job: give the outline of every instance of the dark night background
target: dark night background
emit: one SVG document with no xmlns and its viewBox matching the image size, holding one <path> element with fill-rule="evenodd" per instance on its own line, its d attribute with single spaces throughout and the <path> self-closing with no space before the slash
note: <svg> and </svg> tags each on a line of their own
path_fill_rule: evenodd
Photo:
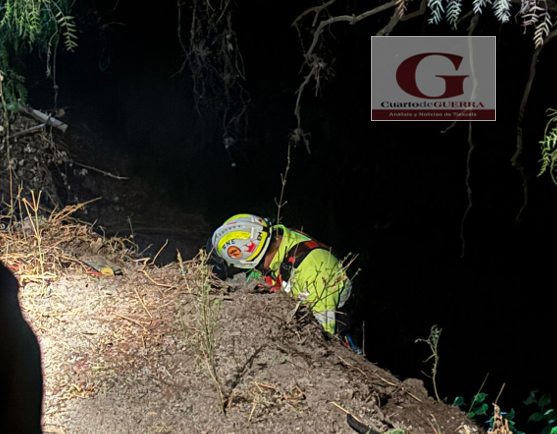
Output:
<svg viewBox="0 0 557 434">
<path fill-rule="evenodd" d="M 427 346 L 414 340 L 427 337 L 432 324 L 442 327 L 438 381 L 440 394 L 451 402 L 457 394 L 470 398 L 490 372 L 484 391 L 494 398 L 506 382 L 500 406 L 516 406 L 531 391 L 556 392 L 554 298 L 555 224 L 557 213 L 557 188 L 546 175 L 537 179 L 546 108 L 556 108 L 554 41 L 542 51 L 525 118 L 523 156 L 530 196 L 520 224 L 514 221 L 524 198 L 519 173 L 509 162 L 516 149 L 516 122 L 533 50 L 532 38 L 515 23 L 500 26 L 489 12 L 481 20 L 474 34 L 497 36 L 497 122 L 474 122 L 472 128 L 475 148 L 470 161 L 473 205 L 464 224 L 465 254 L 462 258 L 461 222 L 468 203 L 465 181 L 469 123 L 461 122 L 443 135 L 450 122 L 370 122 L 370 38 L 389 21 L 390 10 L 353 26 L 343 22 L 333 25 L 327 41 L 335 59 L 333 79 L 325 83 L 319 98 L 307 90 L 302 105 L 303 125 L 311 134 L 311 156 L 300 146 L 293 151 L 283 216 L 285 224 L 302 228 L 320 240 L 335 247 L 341 256 L 349 252 L 359 254 L 357 285 L 365 316 L 367 358 L 399 376 L 422 378 L 431 391 L 431 382 L 420 371 L 430 372 Z M 213 227 L 234 213 L 247 211 L 273 216 L 286 161 L 287 136 L 294 127 L 295 91 L 304 79 L 299 73 L 303 58 L 299 39 L 291 24 L 312 2 L 292 2 L 290 7 L 266 1 L 239 2 L 232 17 L 246 66 L 246 88 L 251 98 L 247 137 L 232 150 L 237 166 L 233 168 L 222 145 L 220 124 L 207 111 L 202 118 L 195 112 L 191 80 L 186 72 L 173 76 L 180 68 L 184 57 L 176 36 L 176 2 L 164 1 L 145 8 L 130 0 L 120 0 L 117 4 L 83 3 L 75 14 L 90 21 L 81 27 L 78 51 L 60 54 L 58 70 L 59 106 L 68 106 L 66 122 L 87 129 L 109 159 L 115 149 L 131 156 L 136 174 L 168 192 L 185 211 L 202 214 Z M 468 19 L 455 32 L 446 25 L 429 26 L 423 16 L 397 26 L 392 35 L 465 35 Z M 30 105 L 52 107 L 52 91 L 40 65 L 29 70 Z M 99 28 L 90 7 L 96 8 L 104 23 L 114 23 Z M 187 36 L 188 20 L 182 33 Z"/>
</svg>

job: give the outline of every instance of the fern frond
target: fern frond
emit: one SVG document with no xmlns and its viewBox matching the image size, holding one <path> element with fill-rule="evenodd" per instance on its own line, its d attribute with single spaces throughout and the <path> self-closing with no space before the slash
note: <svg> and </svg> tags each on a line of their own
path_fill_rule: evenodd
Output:
<svg viewBox="0 0 557 434">
<path fill-rule="evenodd" d="M 534 25 L 538 22 L 539 18 L 539 12 L 544 10 L 546 10 L 538 5 L 538 0 L 522 0 L 520 9 L 519 14 L 522 18 L 523 22 L 522 25 L 525 27 L 532 25 Z"/>
<path fill-rule="evenodd" d="M 542 162 L 542 166 L 537 176 L 538 177 L 542 175 L 547 169 L 551 164 L 552 159 L 551 156 L 546 153 L 542 150 L 542 158 L 538 161 Z"/>
<path fill-rule="evenodd" d="M 33 45 L 42 31 L 42 25 L 38 9 L 33 8 L 25 12 L 25 20 L 23 31 L 29 44 Z"/>
<path fill-rule="evenodd" d="M 432 16 L 428 21 L 429 24 L 438 24 L 442 21 L 443 14 L 445 11 L 443 7 L 443 0 L 428 0 L 428 6 L 432 13 Z"/>
<path fill-rule="evenodd" d="M 456 29 L 459 16 L 460 16 L 462 7 L 461 0 L 449 0 L 449 1 L 447 9 L 447 21 L 448 21 L 451 26 L 452 24 L 453 29 Z"/>
<path fill-rule="evenodd" d="M 484 7 L 486 7 L 487 4 L 490 3 L 490 0 L 473 0 L 473 12 L 476 14 L 481 14 Z"/>
<path fill-rule="evenodd" d="M 548 109 L 547 112 L 550 118 L 545 127 L 543 140 L 539 142 L 541 145 L 541 157 L 542 166 L 537 176 L 539 177 L 549 169 L 550 174 L 554 183 L 557 185 L 557 181 L 555 177 L 557 174 L 556 166 L 557 158 L 557 110 L 553 109 Z"/>
<path fill-rule="evenodd" d="M 549 14 L 546 9 L 543 13 L 540 20 L 537 24 L 535 30 L 534 36 L 535 48 L 543 45 L 545 37 L 549 34 L 550 29 L 552 26 L 551 19 Z"/>
<path fill-rule="evenodd" d="M 4 15 L 1 21 L 0 22 L 0 27 L 4 28 L 9 26 L 12 21 L 13 15 L 13 4 L 10 2 L 6 2 L 5 7 L 4 5 L 5 10 Z"/>
<path fill-rule="evenodd" d="M 510 0 L 494 0 L 493 7 L 495 16 L 500 22 L 505 23 L 509 21 L 510 17 L 510 8 L 511 4 Z"/>
<path fill-rule="evenodd" d="M 77 38 L 76 26 L 73 21 L 73 17 L 68 15 L 64 15 L 60 10 L 56 16 L 59 25 L 63 30 L 64 44 L 67 51 L 73 52 L 74 49 L 78 47 Z"/>
</svg>

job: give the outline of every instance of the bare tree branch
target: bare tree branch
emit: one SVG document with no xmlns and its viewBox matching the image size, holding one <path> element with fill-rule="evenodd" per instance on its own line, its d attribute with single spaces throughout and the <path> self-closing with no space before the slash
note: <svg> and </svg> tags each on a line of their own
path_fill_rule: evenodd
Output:
<svg viewBox="0 0 557 434">
<path fill-rule="evenodd" d="M 310 61 L 312 53 L 316 46 L 320 36 L 324 29 L 325 28 L 330 25 L 339 22 L 348 22 L 353 25 L 360 21 L 392 7 L 396 6 L 397 2 L 396 0 L 393 0 L 389 2 L 356 16 L 348 16 L 348 15 L 332 17 L 329 19 L 321 22 L 318 27 L 313 36 L 313 40 L 311 45 L 305 55 L 307 61 Z"/>
<path fill-rule="evenodd" d="M 401 21 L 403 22 L 416 17 L 424 14 L 427 8 L 427 0 L 422 0 L 419 10 L 409 14 L 402 16 L 400 20 Z"/>
<path fill-rule="evenodd" d="M 364 12 L 358 15 L 350 15 L 334 16 L 321 21 L 315 30 L 313 34 L 311 45 L 304 55 L 305 59 L 305 63 L 310 69 L 297 91 L 296 103 L 294 113 L 297 120 L 297 127 L 291 135 L 291 139 L 296 143 L 303 141 L 309 154 L 310 152 L 308 134 L 304 132 L 301 126 L 301 99 L 305 89 L 313 78 L 316 82 L 316 92 L 319 87 L 319 82 L 321 75 L 325 75 L 330 72 L 327 63 L 319 56 L 314 53 L 316 47 L 321 37 L 324 30 L 333 24 L 339 22 L 347 22 L 352 25 L 358 22 L 375 15 L 390 8 L 397 7 L 389 23 L 382 29 L 377 32 L 376 36 L 388 35 L 394 28 L 399 21 L 405 21 L 424 14 L 427 9 L 427 0 L 421 1 L 419 10 L 407 15 L 402 15 L 405 8 L 401 0 L 394 0 Z M 311 28 L 315 28 L 319 15 L 329 6 L 333 4 L 336 0 L 331 0 L 321 5 L 307 9 L 301 14 L 296 19 L 292 24 L 298 31 L 301 41 L 302 39 L 298 25 L 304 17 L 310 13 L 315 13 Z M 302 40 L 302 50 L 304 44 Z"/>
<path fill-rule="evenodd" d="M 419 10 L 407 15 L 402 15 L 398 7 L 395 11 L 388 24 L 382 29 L 376 33 L 376 36 L 382 36 L 389 35 L 394 28 L 398 23 L 399 21 L 402 22 L 416 17 L 424 14 L 427 8 L 427 0 L 422 0 Z"/>
<path fill-rule="evenodd" d="M 297 27 L 298 23 L 302 20 L 304 16 L 312 12 L 316 13 L 315 14 L 312 25 L 313 28 L 316 24 L 320 13 L 335 2 L 337 0 L 331 0 L 319 6 L 316 6 L 308 9 L 298 16 L 292 24 L 293 27 Z"/>
</svg>

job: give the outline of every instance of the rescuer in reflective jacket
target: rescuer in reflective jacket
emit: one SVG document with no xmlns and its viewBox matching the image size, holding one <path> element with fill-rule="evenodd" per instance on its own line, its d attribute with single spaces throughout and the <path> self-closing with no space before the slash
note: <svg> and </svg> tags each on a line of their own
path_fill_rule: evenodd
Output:
<svg viewBox="0 0 557 434">
<path fill-rule="evenodd" d="M 218 276 L 224 279 L 231 268 L 244 270 L 255 269 L 262 274 L 271 291 L 283 290 L 307 305 L 326 332 L 333 334 L 341 332 L 348 327 L 348 319 L 340 310 L 351 295 L 351 283 L 342 265 L 326 246 L 299 231 L 289 229 L 282 225 L 270 226 L 263 218 L 250 214 L 237 214 L 226 221 L 214 233 L 206 249 L 211 253 L 209 262 Z"/>
</svg>

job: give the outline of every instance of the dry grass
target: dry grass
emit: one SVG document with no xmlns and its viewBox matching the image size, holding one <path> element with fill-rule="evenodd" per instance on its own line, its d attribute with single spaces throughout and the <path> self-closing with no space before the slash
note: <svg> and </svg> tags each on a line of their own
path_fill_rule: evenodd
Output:
<svg viewBox="0 0 557 434">
<path fill-rule="evenodd" d="M 499 406 L 493 403 L 494 409 L 493 423 L 491 433 L 494 434 L 512 434 L 512 431 L 509 426 L 508 420 L 503 417 L 500 410 Z"/>
<path fill-rule="evenodd" d="M 148 264 L 149 258 L 138 259 L 136 246 L 128 239 L 103 237 L 95 232 L 92 225 L 80 222 L 71 216 L 87 204 L 79 204 L 45 214 L 40 205 L 40 194 L 31 193 L 31 200 L 19 199 L 21 220 L 10 224 L 5 230 L 0 231 L 0 259 L 15 272 L 21 284 L 20 297 L 24 314 L 39 337 L 43 355 L 43 367 L 45 374 L 45 418 L 62 411 L 65 400 L 92 396 L 124 378 L 132 384 L 141 367 L 147 366 L 150 356 L 159 354 L 161 337 L 167 325 L 160 314 L 168 306 L 175 307 L 176 288 L 183 285 L 177 269 L 174 281 L 157 279 L 158 270 Z M 96 255 L 118 263 L 124 269 L 138 271 L 127 276 L 104 276 L 89 267 L 81 258 Z M 167 324 L 174 320 L 173 309 L 168 309 Z M 159 291 L 148 290 L 155 283 Z"/>
<path fill-rule="evenodd" d="M 217 392 L 219 402 L 219 406 L 224 412 L 225 408 L 225 399 L 221 382 L 217 369 L 215 357 L 215 334 L 219 317 L 221 298 L 212 296 L 212 290 L 218 282 L 207 265 L 207 253 L 201 250 L 196 258 L 188 262 L 188 267 L 186 268 L 179 254 L 178 257 L 182 273 L 188 294 L 192 296 L 192 300 L 195 311 L 195 328 L 193 336 L 191 335 L 199 350 L 202 362 L 211 379 Z"/>
<path fill-rule="evenodd" d="M 93 230 L 93 225 L 82 222 L 72 217 L 74 213 L 87 206 L 90 202 L 66 207 L 60 210 L 47 211 L 40 206 L 41 193 L 31 192 L 29 200 L 18 195 L 16 215 L 20 216 L 18 222 L 8 216 L 0 216 L 9 220 L 10 223 L 5 230 L 0 231 L 0 258 L 10 265 L 18 274 L 20 281 L 40 283 L 43 290 L 47 290 L 49 282 L 59 277 L 68 267 L 87 267 L 79 258 L 81 254 L 88 252 L 122 260 L 137 260 L 137 247 L 128 239 L 103 237 Z"/>
<path fill-rule="evenodd" d="M 217 391 L 220 408 L 224 409 L 224 397 L 215 362 L 215 335 L 221 299 L 213 294 L 214 288 L 222 285 L 213 278 L 202 253 L 192 260 L 157 269 L 150 258 L 139 258 L 137 246 L 129 239 L 104 237 L 94 231 L 93 225 L 80 222 L 72 216 L 88 203 L 47 212 L 40 206 L 41 194 L 31 192 L 28 199 L 17 197 L 18 210 L 14 213 L 19 219 L 7 218 L 11 221 L 5 230 L 0 231 L 0 259 L 15 271 L 21 284 L 20 298 L 24 313 L 39 338 L 43 354 L 43 368 L 45 375 L 45 421 L 64 413 L 65 402 L 72 399 L 92 397 L 115 386 L 125 384 L 134 385 L 144 377 L 166 384 L 173 384 L 173 367 L 168 365 L 167 354 L 190 354 L 209 375 Z M 117 264 L 123 275 L 105 275 L 94 270 L 88 265 L 92 256 Z M 187 331 L 185 340 L 176 335 L 177 322 Z M 187 310 L 187 320 L 179 314 Z"/>
</svg>

